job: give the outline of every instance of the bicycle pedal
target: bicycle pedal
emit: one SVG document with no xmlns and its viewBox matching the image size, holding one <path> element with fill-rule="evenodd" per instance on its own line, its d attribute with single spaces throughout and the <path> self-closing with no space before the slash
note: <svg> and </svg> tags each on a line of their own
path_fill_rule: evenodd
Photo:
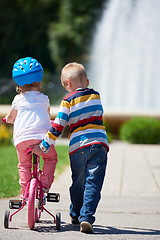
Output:
<svg viewBox="0 0 160 240">
<path fill-rule="evenodd" d="M 9 208 L 12 209 L 18 209 L 22 207 L 22 200 L 9 200 Z"/>
<path fill-rule="evenodd" d="M 47 198 L 47 202 L 59 202 L 60 200 L 60 194 L 58 193 L 47 193 L 47 197 L 45 198 Z"/>
</svg>

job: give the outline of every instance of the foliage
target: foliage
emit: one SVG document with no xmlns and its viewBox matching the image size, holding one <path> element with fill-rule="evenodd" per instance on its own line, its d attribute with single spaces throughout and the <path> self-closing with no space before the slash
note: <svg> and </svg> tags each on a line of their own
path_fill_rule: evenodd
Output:
<svg viewBox="0 0 160 240">
<path fill-rule="evenodd" d="M 59 71 L 65 64 L 71 61 L 81 62 L 85 65 L 87 62 L 91 44 L 90 44 L 95 25 L 101 15 L 101 11 L 104 3 L 110 0 L 87 0 L 83 2 L 79 0 L 39 0 L 35 1 L 31 0 L 0 0 L 0 35 L 2 36 L 0 40 L 0 60 L 1 64 L 0 79 L 0 104 L 11 104 L 12 101 L 15 95 L 15 86 L 11 78 L 12 67 L 16 60 L 22 57 L 31 56 L 39 60 L 45 70 L 44 81 L 45 90 L 44 91 L 49 97 L 51 101 L 51 104 L 58 104 L 64 93 L 59 80 Z"/>
<path fill-rule="evenodd" d="M 160 121 L 154 118 L 144 117 L 135 117 L 128 121 L 129 122 L 124 123 L 120 129 L 120 139 L 131 143 L 146 144 L 156 144 L 160 143 Z"/>
<path fill-rule="evenodd" d="M 112 142 L 114 137 L 110 130 L 110 128 L 108 123 L 105 119 L 103 122 L 103 124 L 105 127 L 107 134 L 109 144 L 110 143 Z"/>
<path fill-rule="evenodd" d="M 1 37 L 0 42 L 0 51 L 1 53 L 0 58 L 1 66 L 0 77 L 11 77 L 11 70 L 15 61 L 21 57 L 32 56 L 38 59 L 44 68 L 50 72 L 55 72 L 55 66 L 57 70 L 68 61 L 79 60 L 84 62 L 86 54 L 88 50 L 91 35 L 96 21 L 100 15 L 103 4 L 105 0 L 85 0 L 83 3 L 79 0 L 35 0 L 37 1 L 29 0 L 0 0 L 0 33 Z"/>
<path fill-rule="evenodd" d="M 90 44 L 93 31 L 96 20 L 100 17 L 100 15 L 104 1 L 105 0 L 93 1 L 87 0 L 83 2 L 83 5 L 81 0 L 61 0 L 60 9 L 59 7 L 58 17 L 57 21 L 53 21 L 50 25 L 49 32 L 49 40 L 50 38 L 49 44 L 52 56 L 53 61 L 56 62 L 57 69 L 60 70 L 62 66 L 69 62 L 73 61 L 82 62 L 87 62 L 87 55 L 90 49 Z"/>
<path fill-rule="evenodd" d="M 59 104 L 62 97 L 65 93 L 65 91 L 62 87 L 60 83 L 59 77 L 54 74 L 52 74 L 45 72 L 42 83 L 42 92 L 45 94 L 47 94 L 50 100 L 50 104 L 53 105 Z M 16 85 L 13 80 L 14 79 L 10 79 L 4 78 L 5 79 L 0 79 L 0 104 L 11 104 L 16 94 L 17 94 L 16 89 Z"/>
<path fill-rule="evenodd" d="M 16 94 L 16 86 L 13 80 L 11 79 L 6 78 L 2 78 L 1 80 L 0 78 L 0 104 L 11 104 L 11 103 L 13 99 Z"/>
<path fill-rule="evenodd" d="M 0 48 L 1 56 L 0 54 L 1 70 L 0 75 L 10 77 L 11 75 L 11 70 L 14 62 L 21 57 L 32 56 L 38 59 L 42 64 L 44 68 L 54 69 L 54 65 L 50 57 L 50 53 L 48 47 L 48 38 L 47 31 L 49 22 L 57 18 L 57 12 L 53 9 L 57 9 L 59 5 L 59 0 L 39 0 L 35 1 L 31 0 L 12 0 L 14 1 L 6 0 L 0 0 L 0 35 L 2 36 L 0 42 Z"/>
<path fill-rule="evenodd" d="M 5 124 L 1 124 L 0 127 L 0 145 L 10 145 L 11 143 L 12 138 L 12 134 L 9 127 L 8 128 Z"/>
<path fill-rule="evenodd" d="M 0 167 L 1 171 L 0 178 L 0 198 L 9 197 L 15 196 L 19 194 L 20 189 L 18 181 L 19 179 L 18 171 L 17 166 L 17 157 L 15 148 L 13 145 L 5 147 L 3 146 L 0 147 Z"/>
<path fill-rule="evenodd" d="M 15 147 L 12 145 L 10 146 L 1 146 L 0 149 L 0 167 L 1 171 L 0 178 L 0 198 L 11 197 L 16 196 L 18 195 L 20 190 L 19 183 L 18 184 L 19 178 L 17 164 L 17 156 Z M 58 158 L 59 160 L 56 169 L 56 176 L 58 176 L 64 169 L 69 164 L 68 151 L 68 147 L 59 145 L 56 148 L 58 154 Z M 42 161 L 41 161 L 41 167 L 42 165 Z"/>
</svg>

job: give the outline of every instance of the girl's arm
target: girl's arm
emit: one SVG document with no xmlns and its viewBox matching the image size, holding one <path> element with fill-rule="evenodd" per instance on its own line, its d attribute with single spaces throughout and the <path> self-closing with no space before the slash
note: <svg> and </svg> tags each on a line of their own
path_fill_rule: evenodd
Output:
<svg viewBox="0 0 160 240">
<path fill-rule="evenodd" d="M 48 113 L 51 119 L 50 109 L 50 105 L 47 110 Z"/>
<path fill-rule="evenodd" d="M 5 117 L 6 118 L 6 122 L 9 123 L 14 124 L 14 121 L 17 115 L 17 110 L 13 108 L 12 108 Z"/>
</svg>

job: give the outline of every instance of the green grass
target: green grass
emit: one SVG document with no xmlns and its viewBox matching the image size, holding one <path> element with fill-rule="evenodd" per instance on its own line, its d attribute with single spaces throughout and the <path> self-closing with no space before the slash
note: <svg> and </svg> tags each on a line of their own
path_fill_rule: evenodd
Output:
<svg viewBox="0 0 160 240">
<path fill-rule="evenodd" d="M 12 146 L 0 146 L 0 198 L 4 198 L 16 196 L 18 195 L 20 190 L 19 183 L 19 177 L 17 165 L 18 162 L 15 147 L 11 145 Z M 55 173 L 57 177 L 65 168 L 65 167 L 69 165 L 68 148 L 68 146 L 57 145 L 56 148 L 58 155 L 58 161 Z M 43 162 L 44 161 L 41 161 L 41 166 Z"/>
<path fill-rule="evenodd" d="M 55 147 L 58 154 L 58 162 L 56 168 L 55 174 L 56 176 L 60 175 L 63 171 L 69 164 L 68 146 L 64 145 L 56 145 L 56 147 Z"/>
</svg>

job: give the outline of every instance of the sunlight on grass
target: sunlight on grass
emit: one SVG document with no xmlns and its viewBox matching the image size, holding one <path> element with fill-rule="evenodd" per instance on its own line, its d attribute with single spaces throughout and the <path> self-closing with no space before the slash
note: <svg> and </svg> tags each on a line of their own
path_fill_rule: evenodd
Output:
<svg viewBox="0 0 160 240">
<path fill-rule="evenodd" d="M 19 177 L 17 165 L 18 161 L 17 160 L 17 156 L 15 147 L 13 145 L 9 146 L 1 146 L 0 149 L 0 198 L 11 197 L 18 195 L 20 190 L 19 183 Z M 55 175 L 57 176 L 62 173 L 62 172 L 69 164 L 68 150 L 68 146 L 58 145 L 56 148 L 58 155 L 58 161 Z M 41 167 L 43 163 L 43 161 L 42 160 L 41 163 Z"/>
</svg>

